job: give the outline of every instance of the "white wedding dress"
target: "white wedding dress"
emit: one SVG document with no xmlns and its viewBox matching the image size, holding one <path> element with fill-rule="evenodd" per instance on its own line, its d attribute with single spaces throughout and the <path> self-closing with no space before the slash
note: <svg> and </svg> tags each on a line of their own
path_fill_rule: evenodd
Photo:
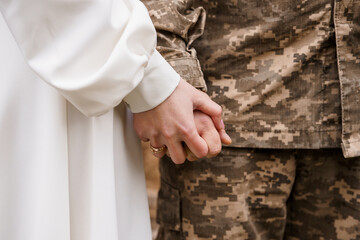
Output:
<svg viewBox="0 0 360 240">
<path fill-rule="evenodd" d="M 140 240 L 151 239 L 151 233 L 141 152 L 139 141 L 133 131 L 131 116 L 122 100 L 127 102 L 133 112 L 145 111 L 161 103 L 177 86 L 180 78 L 155 50 L 156 35 L 145 8 L 140 2 L 133 0 L 112 1 L 108 0 L 86 1 L 30 0 L 0 0 L 0 8 L 2 15 L 0 19 L 0 227 L 0 240 Z"/>
</svg>

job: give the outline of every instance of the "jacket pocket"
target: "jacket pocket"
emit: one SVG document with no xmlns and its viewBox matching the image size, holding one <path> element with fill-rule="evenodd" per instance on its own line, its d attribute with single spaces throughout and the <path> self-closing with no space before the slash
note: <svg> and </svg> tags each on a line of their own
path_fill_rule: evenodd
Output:
<svg viewBox="0 0 360 240">
<path fill-rule="evenodd" d="M 180 203 L 180 194 L 178 190 L 174 188 L 164 181 L 162 179 L 161 183 L 161 187 L 158 195 L 157 216 L 157 221 L 160 225 L 168 230 L 176 231 L 180 231 L 181 227 Z"/>
</svg>

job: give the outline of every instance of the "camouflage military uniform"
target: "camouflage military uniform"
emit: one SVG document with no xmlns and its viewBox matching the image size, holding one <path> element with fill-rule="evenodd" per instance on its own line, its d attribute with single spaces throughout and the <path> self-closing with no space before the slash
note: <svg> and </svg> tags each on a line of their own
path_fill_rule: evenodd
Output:
<svg viewBox="0 0 360 240">
<path fill-rule="evenodd" d="M 176 166 L 168 159 L 161 159 L 160 170 L 162 177 L 161 188 L 159 193 L 157 218 L 161 226 L 158 239 L 174 240 L 183 239 L 235 239 L 296 239 L 309 240 L 322 239 L 326 240 L 335 239 L 360 239 L 360 191 L 359 187 L 360 177 L 360 159 L 343 159 L 340 149 L 302 150 L 288 150 L 225 148 L 216 159 L 203 159 Z"/>
<path fill-rule="evenodd" d="M 163 182 L 159 197 L 159 221 L 161 225 L 159 239 L 192 239 L 281 239 L 283 233 L 290 239 L 360 239 L 360 209 L 359 157 L 346 160 L 339 153 L 341 145 L 345 157 L 358 157 L 360 153 L 360 0 L 195 0 L 144 0 L 158 32 L 158 49 L 183 78 L 198 88 L 208 92 L 212 99 L 222 105 L 226 127 L 233 140 L 231 148 L 227 148 L 216 159 L 207 159 L 177 167 L 164 158 L 161 162 L 162 178 Z M 181 219 L 175 224 L 168 224 L 169 217 Z M 318 166 L 319 162 L 326 167 L 314 167 L 319 173 L 308 166 Z M 175 211 L 166 213 L 167 208 Z M 327 201 L 323 196 L 331 196 Z"/>
</svg>

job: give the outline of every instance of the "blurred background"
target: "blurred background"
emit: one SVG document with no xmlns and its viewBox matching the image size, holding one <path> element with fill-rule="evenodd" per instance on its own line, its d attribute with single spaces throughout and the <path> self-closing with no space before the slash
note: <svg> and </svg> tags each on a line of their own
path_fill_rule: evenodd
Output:
<svg viewBox="0 0 360 240">
<path fill-rule="evenodd" d="M 153 239 L 155 239 L 158 230 L 158 226 L 156 222 L 156 213 L 157 195 L 160 185 L 160 174 L 158 169 L 159 159 L 155 158 L 152 154 L 149 147 L 149 142 L 145 143 L 143 143 L 142 148 L 143 148 L 144 160 L 145 171 L 146 177 L 147 191 L 149 202 L 149 208 L 151 220 L 151 225 L 152 229 Z"/>
</svg>

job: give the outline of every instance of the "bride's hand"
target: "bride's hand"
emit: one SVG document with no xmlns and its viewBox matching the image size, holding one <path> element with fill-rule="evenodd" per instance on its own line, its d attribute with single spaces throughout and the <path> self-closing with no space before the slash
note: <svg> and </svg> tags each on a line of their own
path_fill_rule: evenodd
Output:
<svg viewBox="0 0 360 240">
<path fill-rule="evenodd" d="M 183 143 L 187 145 L 190 150 L 197 158 L 201 158 L 207 156 L 209 152 L 208 144 L 199 134 L 196 128 L 194 117 L 194 110 L 198 110 L 206 114 L 211 117 L 216 128 L 220 130 L 223 126 L 221 119 L 221 107 L 210 99 L 206 94 L 196 89 L 182 79 L 179 84 L 172 94 L 162 103 L 155 108 L 145 112 L 134 114 L 134 126 L 137 133 L 141 140 L 150 142 L 154 149 L 159 151 L 156 155 L 161 155 L 167 150 L 160 147 L 166 146 L 173 161 L 177 164 L 183 163 L 186 158 L 186 152 L 183 147 Z"/>
</svg>

